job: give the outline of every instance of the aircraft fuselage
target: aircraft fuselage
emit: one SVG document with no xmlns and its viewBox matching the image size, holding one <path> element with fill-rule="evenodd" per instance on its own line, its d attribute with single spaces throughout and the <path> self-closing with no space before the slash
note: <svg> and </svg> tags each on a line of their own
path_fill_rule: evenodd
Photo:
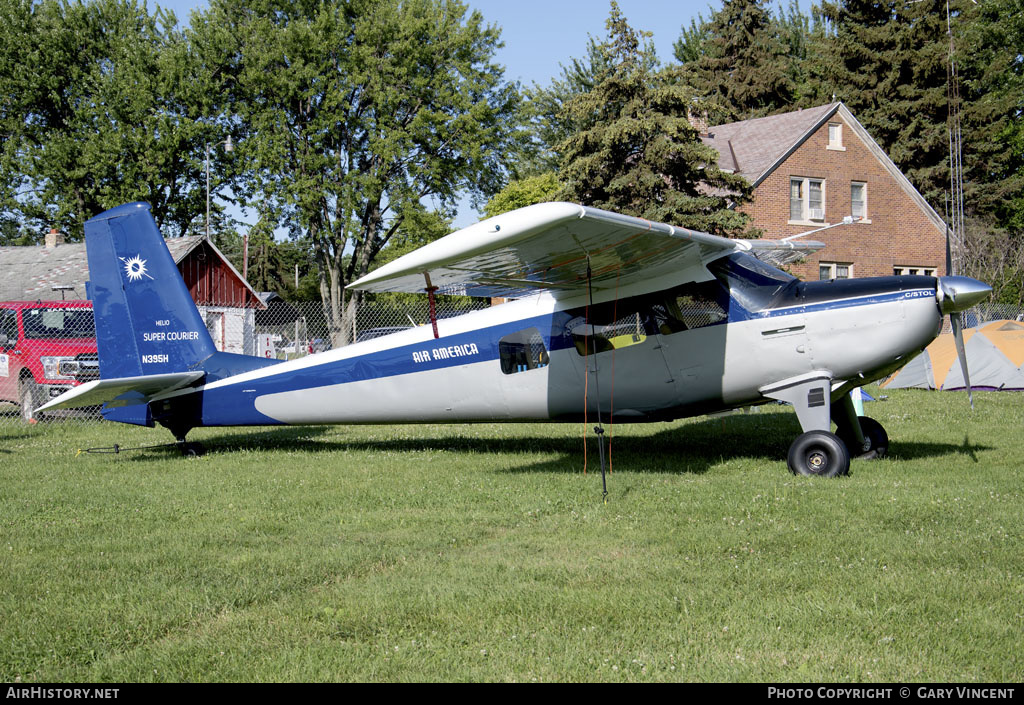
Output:
<svg viewBox="0 0 1024 705">
<path fill-rule="evenodd" d="M 189 396 L 199 415 L 194 425 L 300 424 L 576 420 L 599 413 L 618 422 L 665 420 L 766 402 L 760 388 L 770 383 L 825 369 L 838 387 L 845 379 L 859 386 L 879 378 L 925 347 L 936 335 L 941 320 L 934 277 L 888 277 L 876 279 L 786 284 L 771 302 L 754 302 L 717 280 L 622 296 L 606 290 L 593 297 L 558 298 L 546 293 L 438 322 L 440 337 L 435 339 L 429 325 L 234 376 L 167 396 L 164 403 L 177 407 Z"/>
</svg>

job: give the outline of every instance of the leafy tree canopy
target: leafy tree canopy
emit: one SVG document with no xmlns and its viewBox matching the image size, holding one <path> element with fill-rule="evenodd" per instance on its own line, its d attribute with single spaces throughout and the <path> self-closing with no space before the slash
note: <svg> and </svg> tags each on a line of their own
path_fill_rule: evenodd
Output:
<svg viewBox="0 0 1024 705">
<path fill-rule="evenodd" d="M 0 150 L 0 209 L 39 233 L 56 226 L 71 240 L 81 237 L 83 221 L 110 207 L 134 200 L 148 201 L 159 224 L 171 234 L 185 234 L 205 212 L 204 145 L 224 138 L 225 132 L 217 126 L 209 103 L 198 90 L 206 81 L 169 14 L 159 9 L 152 16 L 136 0 L 94 0 L 88 3 L 20 0 L 5 0 L 0 6 L 0 126 L 5 139 Z M 227 169 L 215 164 L 215 173 L 224 174 Z"/>
<path fill-rule="evenodd" d="M 562 186 L 554 172 L 546 172 L 539 175 L 513 181 L 491 198 L 484 207 L 484 213 L 488 218 L 520 208 L 540 203 L 551 201 L 557 198 Z"/>
<path fill-rule="evenodd" d="M 492 60 L 499 41 L 498 30 L 485 24 L 481 15 L 452 0 L 358 0 L 299 3 L 276 1 L 213 0 L 210 10 L 192 23 L 197 43 L 212 48 L 208 56 L 228 58 L 218 70 L 233 77 L 231 107 L 245 134 L 238 152 L 253 176 L 250 189 L 296 223 L 312 248 L 320 275 L 320 290 L 335 345 L 344 343 L 351 327 L 347 322 L 360 295 L 353 291 L 346 307 L 341 294 L 348 283 L 366 273 L 403 224 L 423 212 L 429 200 L 449 212 L 464 189 L 482 198 L 501 187 L 506 162 L 518 136 L 511 117 L 517 115 L 518 94 Z"/>
<path fill-rule="evenodd" d="M 773 17 L 766 7 L 768 0 L 724 0 L 722 8 L 712 14 L 710 19 L 702 25 L 692 24 L 676 45 L 676 57 L 683 61 L 685 81 L 695 89 L 697 95 L 723 109 L 712 116 L 715 123 L 747 119 L 790 110 L 797 95 L 794 63 L 790 56 L 791 34 L 783 35 L 784 25 Z"/>
</svg>

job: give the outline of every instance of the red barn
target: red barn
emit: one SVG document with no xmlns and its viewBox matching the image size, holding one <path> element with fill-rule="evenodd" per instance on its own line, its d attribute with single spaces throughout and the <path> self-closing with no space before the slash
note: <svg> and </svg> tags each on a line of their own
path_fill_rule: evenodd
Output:
<svg viewBox="0 0 1024 705">
<path fill-rule="evenodd" d="M 237 353 L 256 354 L 254 310 L 266 308 L 257 294 L 221 252 L 205 236 L 166 239 L 168 248 L 219 349 Z M 51 232 L 44 246 L 28 247 L 0 247 L 0 300 L 37 300 L 86 299 L 84 282 L 89 278 L 85 243 L 64 244 L 60 234 Z"/>
</svg>

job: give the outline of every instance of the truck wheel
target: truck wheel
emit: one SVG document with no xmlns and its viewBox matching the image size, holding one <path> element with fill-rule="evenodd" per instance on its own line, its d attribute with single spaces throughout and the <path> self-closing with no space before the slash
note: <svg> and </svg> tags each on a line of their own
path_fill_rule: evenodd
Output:
<svg viewBox="0 0 1024 705">
<path fill-rule="evenodd" d="M 27 377 L 20 382 L 19 389 L 19 395 L 21 411 L 21 416 L 24 422 L 29 423 L 34 423 L 36 419 L 35 409 L 41 405 L 41 390 L 39 386 L 32 377 Z"/>
</svg>

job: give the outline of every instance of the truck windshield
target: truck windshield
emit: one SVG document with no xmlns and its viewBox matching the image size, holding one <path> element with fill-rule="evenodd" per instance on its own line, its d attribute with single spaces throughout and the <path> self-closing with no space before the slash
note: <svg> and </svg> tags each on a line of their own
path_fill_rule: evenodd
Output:
<svg viewBox="0 0 1024 705">
<path fill-rule="evenodd" d="M 798 281 L 795 277 L 773 267 L 746 253 L 735 253 L 709 263 L 708 268 L 717 279 L 728 288 L 731 296 L 748 311 L 755 312 L 771 307 L 785 289 Z"/>
<path fill-rule="evenodd" d="M 74 338 L 91 339 L 95 337 L 93 310 L 85 308 L 53 308 L 42 307 L 36 308 L 24 309 L 22 319 L 26 339 L 53 339 Z"/>
</svg>

